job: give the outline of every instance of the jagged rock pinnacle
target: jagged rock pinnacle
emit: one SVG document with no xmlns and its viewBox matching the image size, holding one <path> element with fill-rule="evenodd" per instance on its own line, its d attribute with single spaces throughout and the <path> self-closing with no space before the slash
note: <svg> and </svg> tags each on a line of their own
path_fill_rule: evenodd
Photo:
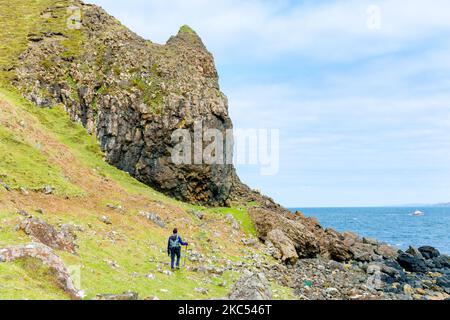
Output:
<svg viewBox="0 0 450 320">
<path fill-rule="evenodd" d="M 197 35 L 197 34 L 191 27 L 187 25 L 184 25 L 180 27 L 178 34 L 186 34 Z"/>
<path fill-rule="evenodd" d="M 186 46 L 193 47 L 205 51 L 207 50 L 202 40 L 198 34 L 189 26 L 188 25 L 184 25 L 182 26 L 181 26 L 176 36 L 172 36 L 168 41 L 167 44 L 182 44 Z"/>
</svg>

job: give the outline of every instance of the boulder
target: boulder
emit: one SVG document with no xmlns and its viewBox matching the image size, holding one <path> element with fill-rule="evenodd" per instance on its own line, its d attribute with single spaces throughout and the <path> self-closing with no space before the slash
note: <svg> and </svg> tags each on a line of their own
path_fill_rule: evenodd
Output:
<svg viewBox="0 0 450 320">
<path fill-rule="evenodd" d="M 418 258 L 423 259 L 424 257 L 420 251 L 416 248 L 412 246 L 408 246 L 410 247 L 406 250 L 406 254 L 407 253 L 413 256 L 413 257 L 417 257 Z"/>
<path fill-rule="evenodd" d="M 165 228 L 165 224 L 162 220 L 156 213 L 146 212 L 140 212 L 140 214 L 139 215 L 145 218 L 162 228 Z"/>
<path fill-rule="evenodd" d="M 413 272 L 423 273 L 427 272 L 427 267 L 424 259 L 412 256 L 412 255 L 405 253 L 403 253 L 398 256 L 397 260 L 398 262 L 406 271 Z"/>
<path fill-rule="evenodd" d="M 440 287 L 444 289 L 450 289 L 450 276 L 446 276 L 444 277 L 440 277 L 436 280 L 436 284 Z"/>
<path fill-rule="evenodd" d="M 203 220 L 205 216 L 205 214 L 201 211 L 199 211 L 191 209 L 188 211 L 191 215 L 192 214 L 200 220 Z"/>
<path fill-rule="evenodd" d="M 231 290 L 229 297 L 232 300 L 272 300 L 272 295 L 269 284 L 264 274 L 260 273 L 253 273 L 246 271 L 244 275 L 237 281 Z"/>
<path fill-rule="evenodd" d="M 281 230 L 287 238 L 289 238 L 295 248 L 297 255 L 301 258 L 313 258 L 321 255 L 339 261 L 347 261 L 353 259 L 353 253 L 350 247 L 346 246 L 343 241 L 344 237 L 339 233 L 331 229 L 324 230 L 318 223 L 316 219 L 307 218 L 280 210 L 278 211 L 260 208 L 250 208 L 249 213 L 254 223 L 259 238 L 266 241 L 269 233 L 273 230 Z"/>
<path fill-rule="evenodd" d="M 292 242 L 284 233 L 284 232 L 279 229 L 274 229 L 268 233 L 267 238 L 281 253 L 282 257 L 281 256 L 282 261 L 287 263 L 294 264 L 297 262 L 299 257 Z"/>
<path fill-rule="evenodd" d="M 351 248 L 352 252 L 353 252 L 354 258 L 356 261 L 367 262 L 373 261 L 375 257 L 375 254 L 373 246 L 369 244 L 365 244 L 359 242 L 354 244 Z"/>
<path fill-rule="evenodd" d="M 51 225 L 41 220 L 33 218 L 29 218 L 22 221 L 18 229 L 24 231 L 25 233 L 33 238 L 33 240 L 41 243 L 53 249 L 66 251 L 76 255 L 76 250 L 77 246 L 75 243 L 76 238 L 76 234 L 70 229 L 64 228 L 60 231 L 58 231 Z"/>
<path fill-rule="evenodd" d="M 376 253 L 386 259 L 396 259 L 398 255 L 398 249 L 395 248 L 388 245 L 381 245 L 377 247 L 376 246 L 375 251 Z"/>
<path fill-rule="evenodd" d="M 59 256 L 49 247 L 40 243 L 30 243 L 32 244 L 25 245 L 13 246 L 0 249 L 0 262 L 11 262 L 18 259 L 27 258 L 34 258 L 39 260 L 50 268 L 55 276 L 57 284 L 66 292 L 69 294 L 72 299 L 78 299 L 82 298 L 83 294 L 82 292 L 77 290 L 66 266 Z"/>
<path fill-rule="evenodd" d="M 240 226 L 238 222 L 231 213 L 228 213 L 226 216 L 226 218 L 231 225 L 234 231 L 235 229 L 236 231 L 240 229 Z"/>
<path fill-rule="evenodd" d="M 446 255 L 441 255 L 438 257 L 436 257 L 431 260 L 433 264 L 433 267 L 439 269 L 446 268 L 450 268 L 450 257 Z"/>
<path fill-rule="evenodd" d="M 364 237 L 362 240 L 363 243 L 365 244 L 369 244 L 375 246 L 379 245 L 378 244 L 378 241 L 372 238 Z"/>
<path fill-rule="evenodd" d="M 436 249 L 430 246 L 423 246 L 418 249 L 418 251 L 422 254 L 425 259 L 431 259 L 436 258 L 440 256 L 440 252 Z"/>
</svg>

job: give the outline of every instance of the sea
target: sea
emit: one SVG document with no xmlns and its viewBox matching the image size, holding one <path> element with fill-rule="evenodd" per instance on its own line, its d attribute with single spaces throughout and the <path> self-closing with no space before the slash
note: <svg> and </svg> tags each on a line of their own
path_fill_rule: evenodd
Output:
<svg viewBox="0 0 450 320">
<path fill-rule="evenodd" d="M 443 254 L 450 254 L 450 206 L 431 206 L 429 207 L 378 207 L 356 208 L 291 208 L 290 210 L 294 212 L 300 210 L 306 217 L 315 217 L 323 227 L 329 227 L 341 232 L 348 231 L 354 232 L 364 237 L 374 238 L 380 241 L 391 245 L 403 250 L 407 249 L 411 245 L 417 247 L 427 245 L 435 247 Z M 423 211 L 424 216 L 414 216 L 413 213 L 417 210 Z"/>
</svg>

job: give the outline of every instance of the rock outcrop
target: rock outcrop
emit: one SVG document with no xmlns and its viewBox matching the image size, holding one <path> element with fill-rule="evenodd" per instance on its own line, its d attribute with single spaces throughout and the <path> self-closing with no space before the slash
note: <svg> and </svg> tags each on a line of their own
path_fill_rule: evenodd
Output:
<svg viewBox="0 0 450 320">
<path fill-rule="evenodd" d="M 174 164 L 171 159 L 172 150 L 178 141 L 172 141 L 172 133 L 178 129 L 188 129 L 192 138 L 196 127 L 200 137 L 206 129 L 218 129 L 225 138 L 227 129 L 233 128 L 229 115 L 227 98 L 220 90 L 213 56 L 209 53 L 196 33 L 187 26 L 182 27 L 177 35 L 170 38 L 164 46 L 143 39 L 127 29 L 97 6 L 84 4 L 79 1 L 55 1 L 55 6 L 49 8 L 43 13 L 40 29 L 30 36 L 28 49 L 21 54 L 16 71 L 17 76 L 15 84 L 28 99 L 43 107 L 52 107 L 62 103 L 72 119 L 80 123 L 96 136 L 106 156 L 107 161 L 147 184 L 171 196 L 185 201 L 210 205 L 226 205 L 233 183 L 237 183 L 234 167 L 227 163 L 224 149 L 224 164 L 196 164 L 192 156 L 190 164 Z M 68 4 L 80 8 L 82 15 L 79 31 L 57 26 L 63 25 L 70 15 L 67 11 Z M 199 146 L 203 149 L 211 142 L 207 140 Z"/>
<path fill-rule="evenodd" d="M 0 262 L 11 262 L 15 260 L 29 257 L 38 259 L 54 271 L 58 283 L 62 289 L 66 292 L 74 299 L 79 299 L 83 296 L 75 287 L 69 272 L 63 261 L 56 255 L 52 249 L 42 244 L 36 243 L 31 243 L 33 244 L 14 246 L 0 249 Z"/>
<path fill-rule="evenodd" d="M 344 244 L 340 234 L 329 229 L 325 230 L 319 225 L 315 219 L 306 218 L 300 213 L 293 214 L 289 212 L 278 212 L 261 208 L 252 208 L 249 212 L 253 220 L 260 239 L 269 241 L 282 252 L 283 259 L 295 262 L 298 257 L 303 258 L 310 258 L 319 255 L 325 256 L 340 261 L 348 260 L 352 258 L 353 254 L 350 248 Z M 292 251 L 292 247 L 295 247 L 296 255 Z"/>
<path fill-rule="evenodd" d="M 33 218 L 25 219 L 19 224 L 19 229 L 23 231 L 28 235 L 32 237 L 34 241 L 39 242 L 53 249 L 66 251 L 71 253 L 76 254 L 77 245 L 75 244 L 76 236 L 72 230 L 68 228 L 64 228 L 60 231 L 58 231 L 51 225 L 41 220 Z"/>
</svg>

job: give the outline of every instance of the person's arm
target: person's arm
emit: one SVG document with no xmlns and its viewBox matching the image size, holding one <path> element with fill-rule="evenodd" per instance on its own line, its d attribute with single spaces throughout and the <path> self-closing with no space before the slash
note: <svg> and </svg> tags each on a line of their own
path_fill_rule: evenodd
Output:
<svg viewBox="0 0 450 320">
<path fill-rule="evenodd" d="M 179 236 L 179 241 L 181 245 L 186 246 L 188 245 L 188 242 L 183 242 L 182 238 L 180 237 Z"/>
<path fill-rule="evenodd" d="M 168 255 L 170 255 L 170 237 L 168 240 L 167 251 Z"/>
</svg>

